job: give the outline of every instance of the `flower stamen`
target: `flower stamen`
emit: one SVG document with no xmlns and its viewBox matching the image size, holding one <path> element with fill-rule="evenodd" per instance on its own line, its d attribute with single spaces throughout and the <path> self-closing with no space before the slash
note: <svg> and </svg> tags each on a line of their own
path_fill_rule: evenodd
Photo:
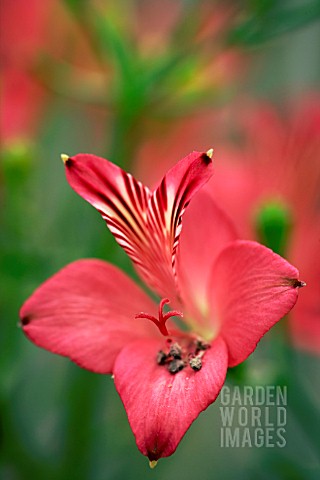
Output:
<svg viewBox="0 0 320 480">
<path fill-rule="evenodd" d="M 159 317 L 158 319 L 152 315 L 148 314 L 144 312 L 141 312 L 135 315 L 135 318 L 144 318 L 149 320 L 153 322 L 159 329 L 161 333 L 165 336 L 169 336 L 169 333 L 165 324 L 167 320 L 171 317 L 176 316 L 183 317 L 183 313 L 175 310 L 170 311 L 164 314 L 163 309 L 164 305 L 168 304 L 169 303 L 169 299 L 165 298 L 166 299 L 162 299 L 159 305 L 159 311 L 158 315 Z"/>
<path fill-rule="evenodd" d="M 167 338 L 165 349 L 158 351 L 156 358 L 156 363 L 160 366 L 165 366 L 169 373 L 176 374 L 185 368 L 189 366 L 195 373 L 202 369 L 203 364 L 202 360 L 206 352 L 210 347 L 210 345 L 201 339 L 184 335 L 186 336 L 178 338 L 174 342 L 172 338 Z"/>
</svg>

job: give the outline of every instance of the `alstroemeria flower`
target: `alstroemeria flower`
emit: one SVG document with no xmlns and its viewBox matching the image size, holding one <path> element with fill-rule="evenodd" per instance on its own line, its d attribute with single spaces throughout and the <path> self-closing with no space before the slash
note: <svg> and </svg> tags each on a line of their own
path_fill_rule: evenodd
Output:
<svg viewBox="0 0 320 480">
<path fill-rule="evenodd" d="M 152 191 L 110 162 L 92 155 L 80 154 L 70 158 L 64 156 L 67 178 L 72 188 L 98 209 L 118 242 L 130 256 L 143 280 L 161 296 L 159 307 L 128 277 L 116 267 L 99 260 L 81 260 L 70 264 L 40 286 L 21 308 L 21 321 L 25 334 L 36 344 L 55 353 L 69 357 L 81 366 L 98 373 L 113 374 L 116 388 L 122 400 L 139 449 L 150 461 L 152 467 L 158 459 L 172 454 L 194 419 L 215 400 L 225 380 L 227 368 L 243 361 L 252 353 L 261 337 L 294 306 L 302 283 L 298 278 L 298 271 L 284 259 L 256 242 L 238 240 L 231 223 L 208 195 L 198 191 L 212 175 L 211 151 L 204 153 L 194 152 L 175 165 L 164 177 L 157 188 Z M 169 319 L 178 315 L 185 328 L 179 328 Z M 173 310 L 165 311 L 164 306 L 170 302 Z"/>
</svg>

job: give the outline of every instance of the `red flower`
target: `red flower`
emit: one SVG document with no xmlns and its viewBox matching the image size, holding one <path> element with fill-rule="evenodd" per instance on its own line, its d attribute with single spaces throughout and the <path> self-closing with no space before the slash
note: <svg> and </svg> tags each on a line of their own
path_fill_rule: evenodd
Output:
<svg viewBox="0 0 320 480">
<path fill-rule="evenodd" d="M 261 337 L 294 306 L 302 283 L 298 278 L 298 271 L 281 257 L 256 242 L 237 240 L 232 225 L 209 195 L 202 193 L 195 194 L 212 175 L 211 151 L 206 153 L 193 152 L 168 171 L 156 190 L 151 191 L 112 163 L 92 155 L 81 154 L 71 158 L 64 156 L 67 177 L 71 186 L 100 212 L 118 242 L 132 259 L 140 275 L 150 287 L 163 297 L 158 312 L 155 303 L 129 278 L 114 266 L 99 260 L 80 260 L 67 266 L 42 285 L 26 302 L 21 310 L 21 321 L 25 333 L 34 343 L 55 353 L 67 356 L 84 368 L 100 373 L 113 373 L 116 388 L 124 404 L 138 447 L 154 466 L 158 459 L 172 454 L 194 419 L 215 400 L 224 382 L 228 366 L 238 365 L 252 353 Z M 183 315 L 185 330 L 179 329 L 169 318 Z M 176 310 L 164 314 L 163 307 L 170 301 Z M 184 215 L 185 209 L 194 195 L 194 199 Z"/>
</svg>

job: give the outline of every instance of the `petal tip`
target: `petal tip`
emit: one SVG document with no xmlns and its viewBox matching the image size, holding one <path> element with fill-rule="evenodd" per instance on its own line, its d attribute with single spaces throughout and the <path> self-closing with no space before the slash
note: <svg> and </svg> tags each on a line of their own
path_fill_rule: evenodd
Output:
<svg viewBox="0 0 320 480">
<path fill-rule="evenodd" d="M 155 468 L 158 462 L 155 460 L 150 460 L 149 463 L 150 468 L 153 469 Z"/>
<path fill-rule="evenodd" d="M 294 288 L 301 288 L 306 286 L 307 285 L 306 282 L 299 280 L 295 278 L 289 278 L 285 280 L 287 280 L 288 284 Z"/>
<path fill-rule="evenodd" d="M 213 153 L 214 151 L 212 147 L 211 149 L 210 149 L 206 152 L 207 158 L 208 156 L 211 160 L 212 159 Z"/>
<path fill-rule="evenodd" d="M 28 325 L 31 321 L 31 315 L 23 315 L 25 316 L 21 316 L 20 321 L 19 323 L 22 328 Z"/>
<path fill-rule="evenodd" d="M 62 161 L 65 165 L 67 163 L 70 157 L 66 154 L 65 155 L 64 153 L 60 155 Z"/>
</svg>

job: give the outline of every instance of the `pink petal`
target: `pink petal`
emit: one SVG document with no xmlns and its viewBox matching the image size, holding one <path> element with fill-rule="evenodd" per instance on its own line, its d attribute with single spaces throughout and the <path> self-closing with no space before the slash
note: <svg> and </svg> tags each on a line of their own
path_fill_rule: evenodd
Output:
<svg viewBox="0 0 320 480">
<path fill-rule="evenodd" d="M 247 241 L 235 241 L 222 251 L 212 271 L 209 294 L 211 298 L 211 316 L 218 322 L 220 333 L 228 346 L 229 356 L 229 366 L 234 366 L 243 361 L 253 352 L 262 336 L 278 321 L 291 310 L 297 300 L 299 283 L 298 278 L 299 274 L 296 268 L 291 265 L 284 259 L 267 248 L 255 242 Z"/>
<path fill-rule="evenodd" d="M 183 226 L 179 247 L 177 264 L 179 285 L 183 302 L 190 316 L 198 322 L 202 323 L 206 322 L 209 307 L 208 300 L 208 283 L 214 262 L 221 251 L 229 242 L 234 241 L 237 237 L 233 224 L 224 213 L 216 204 L 209 194 L 200 191 L 193 199 L 184 217 Z"/>
<path fill-rule="evenodd" d="M 38 288 L 22 307 L 20 314 L 21 321 L 24 332 L 35 344 L 52 352 L 69 357 L 81 366 L 90 370 L 100 373 L 111 373 L 116 354 L 129 342 L 146 335 L 159 336 L 158 331 L 151 323 L 145 320 L 138 320 L 134 318 L 135 314 L 143 310 L 156 315 L 157 307 L 141 289 L 137 287 L 131 279 L 114 266 L 99 260 L 78 260 L 61 270 Z"/>
<path fill-rule="evenodd" d="M 159 186 L 153 193 L 130 175 L 108 161 L 92 155 L 80 154 L 65 161 L 67 179 L 74 190 L 95 207 L 102 215 L 114 236 L 135 264 L 141 276 L 148 284 L 162 295 L 171 297 L 175 290 L 174 267 L 175 254 L 181 229 L 181 218 L 188 203 L 193 195 L 210 177 L 212 173 L 212 161 L 205 153 L 194 152 L 175 165 L 166 175 Z"/>
<path fill-rule="evenodd" d="M 197 416 L 215 400 L 225 380 L 227 365 L 227 350 L 224 342 L 220 337 L 212 345 L 203 358 L 203 365 L 201 371 L 195 372 L 188 366 L 174 375 L 169 373 L 165 366 L 158 366 L 155 360 L 157 353 L 163 346 L 163 342 L 142 340 L 133 343 L 124 348 L 116 360 L 114 370 L 115 385 L 124 404 L 139 450 L 151 460 L 156 460 L 170 455 L 174 452 L 185 433 Z"/>
</svg>

